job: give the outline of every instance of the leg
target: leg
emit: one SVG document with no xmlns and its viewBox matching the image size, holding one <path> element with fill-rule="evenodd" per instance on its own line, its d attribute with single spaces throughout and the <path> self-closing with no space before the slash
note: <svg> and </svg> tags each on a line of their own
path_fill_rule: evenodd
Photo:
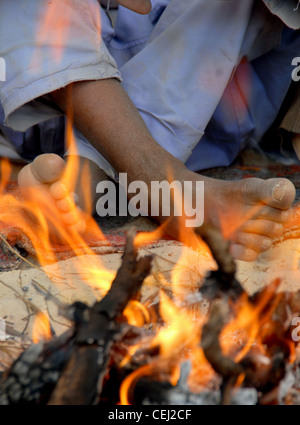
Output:
<svg viewBox="0 0 300 425">
<path fill-rule="evenodd" d="M 73 127 L 73 138 L 76 143 L 76 157 L 71 155 L 71 149 L 65 152 L 65 117 L 60 117 L 40 123 L 24 133 L 11 130 L 0 123 L 0 157 L 10 160 L 9 170 L 5 171 L 5 175 L 1 176 L 1 181 L 8 179 L 18 183 L 24 198 L 38 202 L 42 197 L 47 201 L 46 205 L 55 203 L 63 223 L 72 228 L 79 230 L 83 230 L 85 226 L 83 220 L 79 215 L 72 198 L 76 199 L 76 205 L 82 212 L 94 213 L 96 188 L 98 182 L 109 179 L 103 168 L 111 175 L 112 171 L 105 161 L 82 136 L 77 130 Z M 65 161 L 72 164 L 74 168 L 66 167 Z M 64 179 L 65 173 L 68 173 L 68 178 Z M 64 155 L 65 160 L 57 154 Z M 0 104 L 0 117 L 2 110 Z M 18 152 L 22 152 L 22 157 Z M 62 180 L 67 180 L 64 184 Z M 47 153 L 52 151 L 56 153 Z M 69 187 L 65 187 L 67 183 Z"/>
<path fill-rule="evenodd" d="M 98 80 L 100 73 L 98 63 L 87 73 L 78 73 L 76 68 L 76 78 L 70 74 L 70 61 L 67 55 L 63 56 L 64 63 L 58 67 L 64 69 L 64 78 L 51 78 L 58 73 L 56 62 L 49 55 L 50 77 L 46 90 L 31 82 L 20 89 L 23 100 L 13 98 L 8 85 L 1 91 L 9 123 L 19 116 L 11 112 L 33 98 L 45 94 L 45 90 L 53 91 L 72 82 L 87 79 L 93 79 L 99 81 L 79 82 L 72 85 L 73 90 L 70 94 L 70 99 L 74 112 L 75 124 L 93 145 L 112 165 L 117 172 L 128 172 L 128 181 L 143 180 L 149 186 L 153 180 L 167 180 L 174 179 L 194 181 L 199 179 L 205 182 L 205 220 L 224 227 L 231 227 L 232 237 L 242 247 L 235 254 L 236 258 L 254 259 L 259 251 L 266 250 L 271 237 L 281 232 L 276 226 L 277 222 L 280 226 L 286 218 L 286 212 L 294 200 L 294 188 L 288 180 L 278 179 L 268 181 L 254 180 L 231 183 L 205 178 L 189 171 L 180 160 L 185 161 L 193 148 L 199 140 L 238 59 L 240 48 L 252 6 L 252 1 L 235 2 L 234 9 L 226 7 L 227 2 L 214 2 L 214 8 L 206 1 L 191 1 L 188 9 L 183 1 L 175 1 L 171 4 L 176 4 L 183 18 L 188 18 L 194 23 L 203 23 L 202 31 L 209 31 L 218 47 L 218 54 L 203 62 L 204 70 L 189 70 L 192 82 L 189 93 L 178 91 L 175 97 L 171 97 L 170 109 L 180 107 L 171 118 L 171 122 L 175 123 L 175 133 L 169 126 L 168 116 L 160 115 L 157 121 L 162 122 L 167 132 L 157 139 L 163 146 L 158 145 L 121 86 L 116 80 Z M 148 102 L 145 94 L 150 90 L 149 83 L 154 73 L 155 78 L 165 81 L 166 71 L 159 63 L 161 55 L 157 55 L 155 49 L 146 63 L 137 63 L 136 70 L 142 70 L 153 65 L 149 78 L 145 77 L 142 84 L 136 80 L 137 86 L 126 87 L 129 93 L 137 93 L 136 105 L 142 113 L 144 105 L 147 111 L 143 115 L 145 123 L 154 105 L 159 111 L 165 100 L 165 94 L 176 86 L 178 78 L 172 57 L 178 62 L 178 56 L 174 55 L 174 50 L 168 50 L 168 43 L 161 46 L 162 55 L 168 54 L 172 77 L 163 93 L 155 92 L 153 97 L 157 101 L 148 111 L 142 101 Z M 78 50 L 82 50 L 85 63 L 90 64 L 90 47 L 87 52 L 84 46 L 99 46 L 99 34 L 84 28 L 79 34 L 85 34 L 88 38 L 81 37 L 76 41 Z M 88 22 L 87 29 L 93 28 L 94 14 L 90 13 L 84 15 L 86 19 L 78 19 L 75 8 L 66 6 L 75 28 L 78 23 Z M 58 90 L 52 96 L 66 114 L 68 111 L 67 90 Z M 212 11 L 219 16 L 218 24 L 222 25 L 222 41 L 215 30 L 212 19 L 205 21 L 204 17 L 211 16 Z M 5 0 L 0 9 L 4 21 L 15 20 L 15 9 L 11 10 L 11 15 L 4 19 L 11 4 Z M 180 230 L 176 216 L 171 218 L 168 229 L 173 236 L 179 237 Z M 180 36 L 186 37 L 186 32 L 178 33 L 174 27 L 166 33 L 170 40 L 182 41 Z M 21 68 L 23 63 L 15 59 L 19 49 L 14 49 L 7 63 L 19 63 Z M 31 20 L 40 3 L 31 2 L 33 14 L 28 13 L 26 2 L 26 14 Z M 119 75 L 111 62 L 106 78 Z M 166 13 L 164 21 L 160 20 L 156 33 L 163 30 L 162 26 L 170 16 Z M 196 106 L 189 102 L 181 102 L 191 96 L 198 98 Z M 234 234 L 235 227 L 244 223 L 249 226 Z M 193 105 L 187 112 L 192 114 L 192 120 L 186 120 L 186 105 Z M 205 100 L 205 108 L 196 89 L 199 85 Z M 187 49 L 182 48 L 181 64 L 185 63 Z M 122 70 L 123 75 L 131 75 L 134 84 L 135 78 L 128 68 Z M 16 46 L 23 38 L 18 34 L 13 34 Z M 197 45 L 192 53 L 201 57 L 201 51 Z M 48 29 L 50 36 L 55 30 L 55 25 L 50 25 Z M 207 45 L 207 35 L 202 41 L 202 47 Z M 47 3 L 40 5 L 43 13 Z M 197 30 L 192 39 L 198 40 Z M 33 38 L 32 46 L 36 43 L 34 31 Z M 234 30 L 234 43 L 230 40 Z M 74 2 L 81 8 L 82 2 Z M 22 29 L 24 25 L 18 25 L 17 29 Z M 138 60 L 142 57 L 138 55 L 134 59 Z M 201 2 L 201 9 L 196 9 Z M 207 87 L 212 88 L 207 94 Z M 22 68 L 18 75 L 24 73 Z"/>
<path fill-rule="evenodd" d="M 272 179 L 268 180 L 250 179 L 234 182 L 222 181 L 201 176 L 188 170 L 183 163 L 165 150 L 154 140 L 134 106 L 118 81 L 112 79 L 92 82 L 75 83 L 70 91 L 62 90 L 53 93 L 53 98 L 64 111 L 71 100 L 74 110 L 74 117 L 76 125 L 92 144 L 112 165 L 117 172 L 128 172 L 128 183 L 137 180 L 143 180 L 150 189 L 151 181 L 177 180 L 182 181 L 204 181 L 205 187 L 205 220 L 230 231 L 230 238 L 236 243 L 232 253 L 236 258 L 250 261 L 255 259 L 259 252 L 267 250 L 271 245 L 271 238 L 280 235 L 283 230 L 283 224 L 288 218 L 290 208 L 295 196 L 295 189 L 291 182 L 285 179 Z M 181 238 L 178 218 L 172 217 L 167 227 L 170 234 L 177 238 Z M 164 222 L 166 217 L 159 217 L 159 222 Z"/>
</svg>

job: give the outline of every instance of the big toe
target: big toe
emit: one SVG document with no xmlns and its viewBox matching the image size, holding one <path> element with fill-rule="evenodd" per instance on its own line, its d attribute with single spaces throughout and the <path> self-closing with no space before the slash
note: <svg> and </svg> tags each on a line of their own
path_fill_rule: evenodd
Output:
<svg viewBox="0 0 300 425">
<path fill-rule="evenodd" d="M 263 203 L 272 207 L 285 210 L 290 208 L 294 200 L 296 195 L 296 191 L 294 186 L 290 180 L 283 178 L 272 178 L 267 180 L 255 179 L 249 179 L 246 185 L 246 190 L 254 202 Z"/>
<path fill-rule="evenodd" d="M 35 158 L 31 165 L 31 170 L 35 178 L 41 183 L 52 183 L 56 181 L 61 178 L 64 172 L 65 168 L 65 163 L 63 159 L 59 156 L 55 154 L 42 154 Z"/>
</svg>

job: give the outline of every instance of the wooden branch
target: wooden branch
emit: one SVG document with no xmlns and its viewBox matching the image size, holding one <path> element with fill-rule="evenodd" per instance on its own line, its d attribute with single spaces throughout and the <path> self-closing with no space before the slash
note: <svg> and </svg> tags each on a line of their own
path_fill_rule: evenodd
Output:
<svg viewBox="0 0 300 425">
<path fill-rule="evenodd" d="M 203 240 L 208 246 L 212 253 L 213 257 L 217 263 L 220 271 L 224 275 L 230 277 L 234 277 L 236 270 L 236 265 L 234 260 L 229 251 L 229 242 L 225 240 L 220 230 L 214 226 L 209 224 L 206 224 L 196 229 L 196 232 Z"/>
<path fill-rule="evenodd" d="M 200 290 L 200 291 L 207 299 L 214 299 L 217 297 L 223 298 L 225 294 L 232 299 L 236 299 L 245 291 L 235 277 L 236 271 L 236 265 L 234 260 L 229 251 L 229 242 L 226 241 L 218 228 L 208 224 L 196 229 L 196 232 L 208 246 L 211 251 L 213 257 L 217 263 L 218 267 L 218 271 L 213 271 L 206 279 Z"/>
<path fill-rule="evenodd" d="M 205 355 L 207 359 L 210 363 L 215 371 L 219 374 L 224 377 L 237 376 L 244 371 L 243 370 L 242 366 L 236 363 L 231 359 L 223 355 L 219 340 L 219 336 L 224 326 L 224 320 L 222 310 L 222 302 L 217 301 L 212 304 L 210 316 L 208 322 L 203 326 L 202 333 L 201 345 L 203 349 Z"/>
<path fill-rule="evenodd" d="M 122 264 L 107 295 L 90 309 L 83 322 L 78 327 L 70 360 L 67 365 L 48 404 L 63 405 L 67 404 L 84 405 L 94 404 L 98 402 L 98 397 L 102 391 L 103 381 L 106 374 L 112 345 L 123 336 L 124 328 L 120 327 L 116 320 L 132 297 L 138 292 L 145 278 L 150 272 L 152 257 L 144 257 L 137 260 L 137 251 L 134 245 L 135 232 L 129 232 Z"/>
<path fill-rule="evenodd" d="M 204 326 L 202 330 L 202 336 L 201 343 L 205 356 L 217 374 L 218 373 L 223 378 L 222 382 L 221 391 L 222 399 L 221 404 L 226 405 L 230 404 L 230 400 L 231 390 L 240 374 L 244 372 L 243 366 L 235 362 L 230 358 L 223 355 L 221 346 L 220 345 L 219 337 L 225 323 L 222 310 L 223 310 L 223 302 L 219 300 L 213 302 L 208 322 Z"/>
<path fill-rule="evenodd" d="M 74 325 L 72 330 L 46 344 L 33 345 L 18 358 L 9 371 L 5 373 L 0 384 L 0 404 L 16 404 L 20 403 L 47 404 L 74 404 L 79 405 L 96 403 L 101 392 L 112 345 L 122 337 L 127 328 L 120 320 L 123 310 L 132 297 L 138 293 L 145 278 L 149 273 L 151 268 L 152 257 L 149 256 L 137 259 L 137 250 L 134 244 L 135 231 L 128 232 L 127 242 L 121 266 L 107 295 L 100 301 L 89 307 L 79 302 L 73 304 L 70 308 L 73 312 Z"/>
</svg>

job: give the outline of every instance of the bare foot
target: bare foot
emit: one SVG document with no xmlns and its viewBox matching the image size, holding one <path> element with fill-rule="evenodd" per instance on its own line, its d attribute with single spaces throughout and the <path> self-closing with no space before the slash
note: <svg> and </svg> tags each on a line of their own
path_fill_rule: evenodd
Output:
<svg viewBox="0 0 300 425">
<path fill-rule="evenodd" d="M 289 180 L 281 178 L 274 178 L 266 180 L 255 178 L 250 178 L 238 181 L 224 181 L 212 179 L 204 177 L 205 187 L 205 212 L 206 216 L 205 220 L 221 227 L 225 237 L 232 241 L 231 248 L 231 252 L 234 258 L 239 260 L 250 261 L 255 260 L 259 253 L 266 251 L 271 247 L 273 238 L 279 237 L 283 232 L 283 224 L 289 219 L 290 213 L 290 208 L 295 198 L 295 187 Z"/>
<path fill-rule="evenodd" d="M 44 154 L 39 156 L 31 163 L 22 168 L 18 175 L 18 182 L 21 192 L 25 199 L 31 199 L 45 205 L 55 205 L 62 223 L 67 226 L 71 230 L 81 232 L 85 230 L 85 224 L 79 210 L 76 206 L 74 201 L 62 179 L 65 169 L 65 163 L 63 159 L 57 155 L 53 154 Z"/>
<path fill-rule="evenodd" d="M 260 253 L 268 250 L 272 244 L 272 239 L 280 236 L 283 231 L 283 224 L 288 220 L 291 207 L 295 197 L 295 188 L 289 180 L 281 178 L 265 180 L 253 178 L 237 181 L 226 181 L 208 178 L 186 170 L 179 180 L 191 181 L 200 180 L 204 181 L 205 195 L 205 222 L 209 222 L 221 228 L 225 237 L 231 241 L 231 253 L 236 260 L 253 261 Z M 38 157 L 31 163 L 22 168 L 18 177 L 18 182 L 23 195 L 27 198 L 29 189 L 33 187 L 49 202 L 55 203 L 64 224 L 78 231 L 83 229 L 83 223 L 74 202 L 63 183 L 61 179 L 65 168 L 65 163 L 59 156 L 52 154 L 45 154 Z"/>
<path fill-rule="evenodd" d="M 289 210 L 295 198 L 295 189 L 290 181 L 283 179 L 271 179 L 266 181 L 258 179 L 248 179 L 240 181 L 226 181 L 211 179 L 197 174 L 187 170 L 184 164 L 166 151 L 153 139 L 139 113 L 118 81 L 111 79 L 74 83 L 71 90 L 59 90 L 51 94 L 52 98 L 63 111 L 67 112 L 71 100 L 74 112 L 74 121 L 77 127 L 88 139 L 95 148 L 102 153 L 115 170 L 128 173 L 128 182 L 143 181 L 149 190 L 153 181 L 161 181 L 177 180 L 181 182 L 200 180 L 204 182 L 204 220 L 220 227 L 227 238 L 232 241 L 231 251 L 235 258 L 250 261 L 255 259 L 259 253 L 270 248 L 273 238 L 281 235 L 283 231 L 283 223 L 288 220 Z M 181 236 L 179 221 L 175 216 L 170 220 L 158 216 L 157 220 L 165 223 L 169 233 L 176 238 Z M 111 116 L 118 116 L 118 120 L 111 125 Z"/>
</svg>

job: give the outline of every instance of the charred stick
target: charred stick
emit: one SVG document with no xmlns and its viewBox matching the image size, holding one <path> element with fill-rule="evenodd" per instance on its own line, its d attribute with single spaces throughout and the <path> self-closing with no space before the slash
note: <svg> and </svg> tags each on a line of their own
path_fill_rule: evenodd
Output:
<svg viewBox="0 0 300 425">
<path fill-rule="evenodd" d="M 144 279 L 150 272 L 152 257 L 137 258 L 137 250 L 134 244 L 135 233 L 129 232 L 121 266 L 113 282 L 110 290 L 102 300 L 89 307 L 82 303 L 78 302 L 67 308 L 73 317 L 74 325 L 72 329 L 58 338 L 53 339 L 49 343 L 32 345 L 17 359 L 9 370 L 5 373 L 0 382 L 0 404 L 23 404 L 27 403 L 38 404 L 91 404 L 97 401 L 97 397 L 101 392 L 112 345 L 121 337 L 127 328 L 117 320 L 130 299 L 135 296 L 140 289 Z"/>
<path fill-rule="evenodd" d="M 237 376 L 244 371 L 243 370 L 242 366 L 236 363 L 231 359 L 223 355 L 219 340 L 220 334 L 224 326 L 224 321 L 221 303 L 217 301 L 212 304 L 210 316 L 208 322 L 203 326 L 202 333 L 201 345 L 203 349 L 205 355 L 208 360 L 214 369 L 217 373 L 224 377 L 231 376 Z"/>
<path fill-rule="evenodd" d="M 221 301 L 215 301 L 212 305 L 209 320 L 204 326 L 202 330 L 201 346 L 202 346 L 205 356 L 215 371 L 217 373 L 223 377 L 222 394 L 222 404 L 229 404 L 228 384 L 230 389 L 235 383 L 239 375 L 244 372 L 242 365 L 236 363 L 230 358 L 223 355 L 219 339 L 220 334 L 223 328 L 224 324 L 223 310 Z"/>
<path fill-rule="evenodd" d="M 220 272 L 227 276 L 232 278 L 235 274 L 236 270 L 236 266 L 234 260 L 229 251 L 229 242 L 226 241 L 221 233 L 221 231 L 214 226 L 209 224 L 206 224 L 196 229 L 196 233 L 200 236 L 210 249 L 212 253 L 213 257 L 217 263 L 219 267 Z"/>
<path fill-rule="evenodd" d="M 120 315 L 127 304 L 138 292 L 144 280 L 150 272 L 151 267 L 152 257 L 148 255 L 137 260 L 137 249 L 134 243 L 135 231 L 132 230 L 127 233 L 127 241 L 121 265 L 113 282 L 110 290 L 104 298 L 100 302 L 95 304 L 93 308 L 97 313 L 106 314 L 110 320 L 114 320 L 119 315 Z"/>
<path fill-rule="evenodd" d="M 83 405 L 94 404 L 98 402 L 98 397 L 101 392 L 109 361 L 112 345 L 123 336 L 124 327 L 120 326 L 116 320 L 122 313 L 130 299 L 137 294 L 145 278 L 150 272 L 152 257 L 144 257 L 137 260 L 137 250 L 134 244 L 134 232 L 129 232 L 122 264 L 107 295 L 99 302 L 95 303 L 93 307 L 87 311 L 84 319 L 77 329 L 71 357 L 54 391 L 49 403 L 58 405 L 69 404 Z"/>
<path fill-rule="evenodd" d="M 95 330 L 95 332 L 90 332 L 90 339 L 83 340 L 75 338 L 74 344 L 69 361 L 64 369 L 48 403 L 50 405 L 88 405 L 95 404 L 98 400 L 98 396 L 102 391 L 103 380 L 107 372 L 107 367 L 110 357 L 111 347 L 117 339 L 122 337 L 122 328 L 104 316 L 100 316 L 97 320 L 98 327 L 103 326 L 102 330 Z M 92 338 L 91 335 L 95 335 L 96 339 Z"/>
<path fill-rule="evenodd" d="M 236 271 L 236 264 L 229 250 L 229 242 L 225 240 L 219 229 L 218 229 L 212 225 L 206 224 L 201 227 L 196 229 L 196 232 L 208 246 L 218 266 L 218 270 L 211 272 L 202 286 L 200 291 L 207 299 L 212 299 L 226 295 L 233 299 L 237 298 L 245 291 L 235 277 Z"/>
<path fill-rule="evenodd" d="M 18 359 L 13 364 L 10 369 L 4 372 L 0 380 L 0 405 L 30 404 L 34 405 L 39 404 L 46 404 L 70 355 L 72 349 L 73 331 L 67 331 L 66 333 L 56 338 L 45 344 L 41 343 L 32 345 L 20 355 Z"/>
</svg>

